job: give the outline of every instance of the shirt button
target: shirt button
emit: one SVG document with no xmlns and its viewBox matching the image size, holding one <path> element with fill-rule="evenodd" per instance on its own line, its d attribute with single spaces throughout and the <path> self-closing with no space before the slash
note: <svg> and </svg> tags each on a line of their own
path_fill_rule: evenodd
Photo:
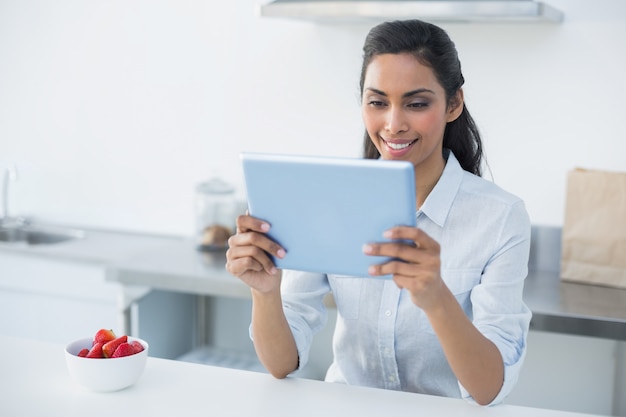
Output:
<svg viewBox="0 0 626 417">
<path fill-rule="evenodd" d="M 391 310 L 387 310 L 386 309 L 385 314 L 387 317 L 391 316 L 392 313 Z"/>
<path fill-rule="evenodd" d="M 395 376 L 391 375 L 388 377 L 388 379 L 390 382 L 394 382 L 395 380 Z"/>
<path fill-rule="evenodd" d="M 391 349 L 387 347 L 384 350 L 385 355 L 389 355 L 391 351 Z"/>
</svg>

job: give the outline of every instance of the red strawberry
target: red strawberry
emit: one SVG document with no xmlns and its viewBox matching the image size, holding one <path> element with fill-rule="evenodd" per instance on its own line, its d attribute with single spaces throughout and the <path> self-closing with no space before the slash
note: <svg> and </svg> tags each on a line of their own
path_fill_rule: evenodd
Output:
<svg viewBox="0 0 626 417">
<path fill-rule="evenodd" d="M 128 356 L 135 354 L 136 352 L 134 347 L 127 343 L 121 343 L 116 349 L 111 358 L 116 358 Z"/>
<path fill-rule="evenodd" d="M 104 344 L 102 348 L 103 353 L 104 357 L 108 358 L 112 357 L 113 354 L 117 348 L 119 346 L 123 343 L 127 343 L 127 337 L 128 336 L 124 335 L 115 339 Z"/>
<path fill-rule="evenodd" d="M 103 348 L 104 344 L 102 343 L 96 343 L 91 349 L 86 356 L 88 358 L 103 358 Z"/>
<path fill-rule="evenodd" d="M 106 343 L 115 339 L 117 337 L 116 336 L 112 329 L 100 329 L 95 335 L 93 341 L 94 345 L 96 343 Z"/>
<path fill-rule="evenodd" d="M 136 341 L 132 341 L 130 344 L 134 349 L 135 353 L 138 353 L 144 350 L 144 348 L 142 344 L 139 341 L 135 340 Z"/>
<path fill-rule="evenodd" d="M 89 349 L 85 348 L 81 349 L 77 356 L 82 357 L 86 357 L 89 352 Z"/>
</svg>

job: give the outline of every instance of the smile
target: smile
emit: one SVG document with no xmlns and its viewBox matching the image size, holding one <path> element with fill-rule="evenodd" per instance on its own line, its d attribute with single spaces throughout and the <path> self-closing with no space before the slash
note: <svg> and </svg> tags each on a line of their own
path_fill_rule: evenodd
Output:
<svg viewBox="0 0 626 417">
<path fill-rule="evenodd" d="M 383 140 L 388 147 L 393 150 L 402 150 L 407 148 L 414 144 L 417 140 L 418 139 L 416 139 L 409 142 L 397 143 L 390 142 L 385 140 Z"/>
</svg>

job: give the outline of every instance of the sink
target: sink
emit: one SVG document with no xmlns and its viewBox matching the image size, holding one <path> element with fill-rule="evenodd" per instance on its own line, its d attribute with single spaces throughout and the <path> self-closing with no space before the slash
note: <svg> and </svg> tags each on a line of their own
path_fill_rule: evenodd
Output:
<svg viewBox="0 0 626 417">
<path fill-rule="evenodd" d="M 71 240 L 83 238 L 86 235 L 84 231 L 77 229 L 52 226 L 29 225 L 23 226 L 4 226 L 0 227 L 0 243 L 13 243 L 17 244 L 21 243 L 29 245 L 42 245 L 53 244 Z"/>
</svg>

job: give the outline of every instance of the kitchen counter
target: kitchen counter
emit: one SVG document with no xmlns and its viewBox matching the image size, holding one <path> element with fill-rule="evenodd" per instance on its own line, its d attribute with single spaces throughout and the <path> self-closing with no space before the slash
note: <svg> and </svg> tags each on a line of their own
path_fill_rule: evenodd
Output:
<svg viewBox="0 0 626 417">
<path fill-rule="evenodd" d="M 229 274 L 225 269 L 226 258 L 225 251 L 209 252 L 200 252 L 196 250 L 195 245 L 192 239 L 172 241 L 156 249 L 113 264 L 110 268 L 109 279 L 127 285 L 134 285 L 149 286 L 155 289 L 173 291 L 195 293 L 193 294 L 224 296 L 239 298 L 250 298 L 250 290 L 243 282 Z"/>
<path fill-rule="evenodd" d="M 53 227 L 67 227 L 84 231 L 84 237 L 52 244 L 28 245 L 24 243 L 12 243 L 0 242 L 0 250 L 20 255 L 88 263 L 108 266 L 127 259 L 132 259 L 145 253 L 150 253 L 172 243 L 183 242 L 184 238 L 172 236 L 155 235 L 103 229 L 86 228 L 79 226 L 67 226 L 54 224 Z M 48 226 L 48 225 L 35 222 L 36 225 Z"/>
<path fill-rule="evenodd" d="M 525 283 L 524 297 L 527 304 L 533 312 L 532 329 L 537 330 L 598 337 L 619 340 L 626 340 L 626 290 L 560 281 L 558 271 L 531 269 Z M 244 298 L 250 297 L 249 289 L 240 281 L 224 270 L 226 260 L 224 252 L 206 253 L 198 253 L 190 240 L 180 240 L 171 242 L 155 250 L 115 264 L 111 270 L 110 279 L 126 285 L 141 285 L 163 290 L 188 292 L 204 295 L 214 295 Z"/>
<path fill-rule="evenodd" d="M 76 384 L 70 377 L 65 364 L 64 346 L 0 335 L 2 350 L 0 357 L 0 390 L 3 394 L 0 403 L 0 416 L 61 416 L 66 417 L 131 415 L 156 417 L 174 415 L 192 416 L 199 415 L 279 417 L 283 416 L 358 415 L 362 417 L 392 415 L 398 417 L 415 415 L 417 409 L 420 415 L 436 416 L 460 415 L 470 417 L 587 417 L 591 415 L 508 405 L 481 407 L 463 400 L 370 388 L 350 386 L 296 378 L 276 379 L 266 374 L 149 357 L 145 371 L 136 384 L 124 390 L 110 393 L 94 393 Z"/>
<path fill-rule="evenodd" d="M 560 281 L 558 272 L 550 271 L 531 271 L 530 271 L 525 283 L 524 296 L 525 301 L 533 313 L 530 328 L 536 330 L 576 335 L 599 337 L 610 339 L 626 341 L 626 290 L 622 289 Z"/>
<path fill-rule="evenodd" d="M 107 280 L 121 283 L 128 290 L 121 297 L 128 299 L 120 304 L 127 308 L 132 301 L 137 299 L 136 289 L 141 288 L 188 293 L 201 295 L 246 298 L 250 297 L 249 289 L 225 270 L 225 252 L 202 253 L 197 251 L 191 238 L 154 235 L 87 229 L 85 238 L 53 245 L 27 246 L 0 244 L 0 249 L 27 256 L 40 256 L 82 262 L 98 263 L 107 267 Z M 620 289 L 560 281 L 558 272 L 560 252 L 560 228 L 534 227 L 532 236 L 530 269 L 524 292 L 525 301 L 533 312 L 532 329 L 626 341 L 626 289 Z"/>
</svg>

